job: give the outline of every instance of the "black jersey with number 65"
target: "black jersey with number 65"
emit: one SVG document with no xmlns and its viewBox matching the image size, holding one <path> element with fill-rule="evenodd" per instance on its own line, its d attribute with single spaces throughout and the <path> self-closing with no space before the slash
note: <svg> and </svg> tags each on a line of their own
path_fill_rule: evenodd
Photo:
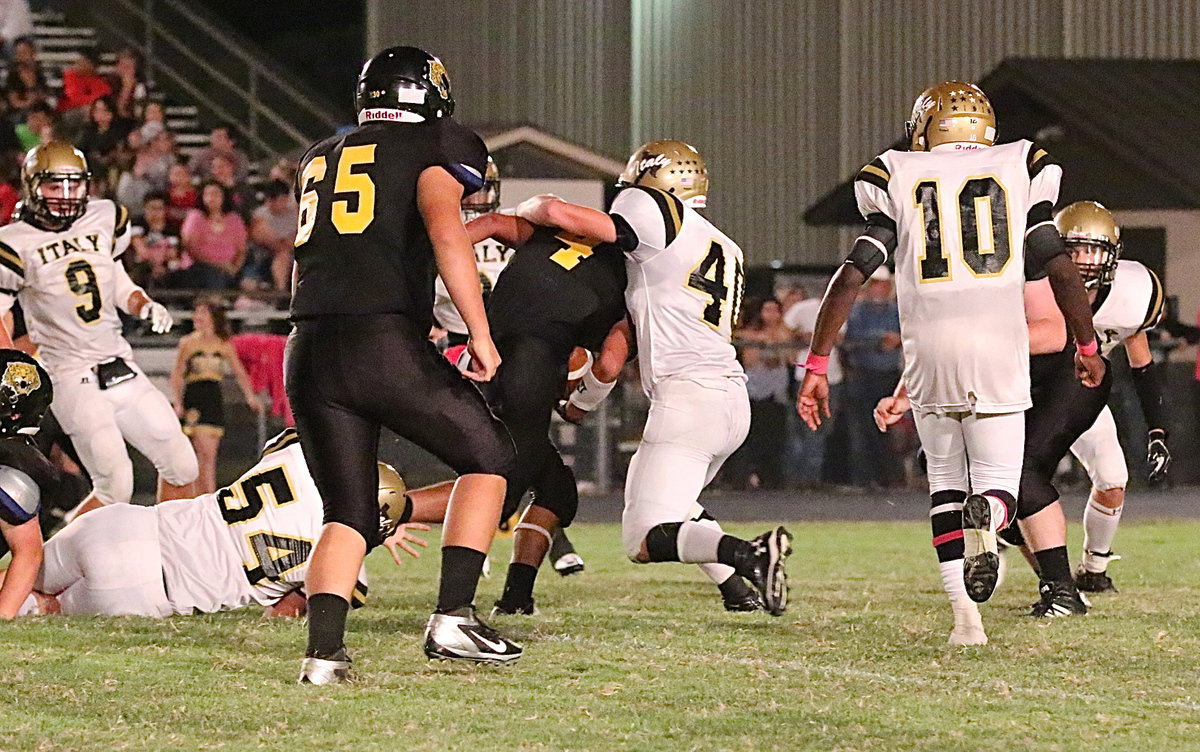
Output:
<svg viewBox="0 0 1200 752">
<path fill-rule="evenodd" d="M 568 351 L 577 345 L 597 351 L 609 329 L 625 315 L 624 292 L 626 285 L 625 261 L 621 250 L 610 244 L 596 244 L 558 229 L 541 227 L 515 254 L 499 276 L 488 300 L 488 319 L 496 341 L 514 336 L 534 335 Z"/>
<path fill-rule="evenodd" d="M 292 318 L 300 319 L 326 315 L 403 313 L 424 327 L 431 324 L 434 270 L 432 245 L 417 206 L 417 184 L 420 174 L 429 167 L 441 166 L 462 183 L 467 194 L 482 186 L 488 150 L 474 132 L 447 118 L 418 123 L 371 121 L 312 146 L 301 160 L 298 177 L 299 209 L 295 256 L 298 269 L 298 283 L 292 303 Z"/>
</svg>

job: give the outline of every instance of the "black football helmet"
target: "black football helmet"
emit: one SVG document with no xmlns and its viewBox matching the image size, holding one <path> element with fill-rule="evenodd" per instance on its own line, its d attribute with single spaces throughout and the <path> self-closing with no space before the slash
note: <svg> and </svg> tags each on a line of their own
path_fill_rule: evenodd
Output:
<svg viewBox="0 0 1200 752">
<path fill-rule="evenodd" d="M 19 350 L 3 349 L 0 353 L 0 437 L 16 435 L 21 429 L 38 427 L 52 400 L 53 390 L 49 374 L 34 358 Z"/>
<path fill-rule="evenodd" d="M 389 48 L 377 54 L 365 63 L 358 77 L 355 100 L 356 111 L 362 123 L 364 111 L 376 110 L 408 112 L 429 120 L 452 116 L 454 108 L 449 79 L 445 67 L 437 57 L 416 47 L 401 46 Z"/>
</svg>

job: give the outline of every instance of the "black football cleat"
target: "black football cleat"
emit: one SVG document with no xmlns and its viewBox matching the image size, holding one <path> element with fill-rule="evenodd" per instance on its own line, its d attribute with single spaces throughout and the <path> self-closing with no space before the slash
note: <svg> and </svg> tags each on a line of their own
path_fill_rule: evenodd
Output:
<svg viewBox="0 0 1200 752">
<path fill-rule="evenodd" d="M 459 660 L 480 663 L 507 664 L 519 659 L 524 652 L 521 646 L 503 637 L 495 630 L 477 617 L 474 607 L 467 606 L 445 614 L 435 613 L 430 616 L 425 635 L 424 652 L 430 659 Z"/>
<path fill-rule="evenodd" d="M 782 526 L 767 532 L 750 541 L 746 559 L 736 567 L 737 571 L 751 583 L 761 594 L 764 610 L 774 616 L 780 616 L 786 611 L 788 602 L 788 586 L 785 568 L 787 558 L 792 552 L 792 535 Z"/>
<path fill-rule="evenodd" d="M 725 610 L 729 612 L 753 612 L 765 610 L 765 605 L 762 598 L 759 593 L 753 590 L 747 590 L 744 594 L 727 597 L 723 597 L 723 605 Z"/>
<path fill-rule="evenodd" d="M 1080 566 L 1075 570 L 1074 577 L 1076 588 L 1081 592 L 1098 593 L 1110 592 L 1115 594 L 1118 590 L 1107 572 L 1090 572 Z"/>
<path fill-rule="evenodd" d="M 1082 615 L 1087 614 L 1089 605 L 1085 598 L 1078 591 L 1073 581 L 1069 580 L 1059 581 L 1050 581 L 1042 580 L 1039 584 L 1040 600 L 1031 607 L 1030 615 L 1037 618 L 1055 618 L 1074 615 Z"/>
<path fill-rule="evenodd" d="M 963 578 L 967 593 L 971 600 L 978 603 L 986 602 L 992 595 L 998 583 L 1000 564 L 996 534 L 993 525 L 991 501 L 982 495 L 972 494 L 963 503 L 963 537 L 964 545 Z"/>
</svg>

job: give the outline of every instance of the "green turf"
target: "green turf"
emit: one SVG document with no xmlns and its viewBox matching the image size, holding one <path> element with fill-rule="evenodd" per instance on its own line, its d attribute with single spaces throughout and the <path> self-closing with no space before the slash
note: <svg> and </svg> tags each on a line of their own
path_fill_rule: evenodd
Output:
<svg viewBox="0 0 1200 752">
<path fill-rule="evenodd" d="M 682 564 L 638 567 L 623 560 L 613 526 L 580 526 L 573 534 L 590 567 L 584 575 L 564 580 L 547 571 L 541 576 L 541 617 L 497 622 L 501 629 L 524 641 L 527 655 L 516 667 L 480 668 L 428 663 L 420 652 L 420 637 L 434 588 L 435 556 L 397 570 L 382 551 L 371 557 L 371 602 L 349 620 L 357 682 L 333 688 L 294 685 L 304 634 L 300 622 L 267 622 L 250 612 L 167 620 L 42 618 L 0 625 L 0 750 L 534 750 L 1115 750 L 1200 749 L 1200 566 L 1200 523 L 1126 524 L 1118 541 L 1125 560 L 1113 566 L 1121 595 L 1096 597 L 1093 615 L 1041 624 L 1023 616 L 1036 584 L 1021 566 L 983 612 L 992 642 L 984 648 L 954 649 L 944 643 L 951 625 L 924 525 L 853 523 L 796 525 L 792 608 L 784 618 L 726 614 L 699 572 Z M 495 599 L 500 574 L 482 585 L 480 603 Z M 753 533 L 763 526 L 739 525 L 734 532 Z M 500 541 L 496 553 L 506 557 L 509 541 Z"/>
</svg>

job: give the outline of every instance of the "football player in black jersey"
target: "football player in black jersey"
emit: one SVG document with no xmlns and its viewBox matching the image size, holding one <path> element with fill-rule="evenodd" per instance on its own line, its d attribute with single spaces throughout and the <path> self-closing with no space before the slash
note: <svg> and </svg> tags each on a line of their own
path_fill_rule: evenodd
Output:
<svg viewBox="0 0 1200 752">
<path fill-rule="evenodd" d="M 313 145 L 301 159 L 298 180 L 300 204 L 292 317 L 296 327 L 287 347 L 286 384 L 304 451 L 325 506 L 325 525 L 313 554 L 306 584 L 309 600 L 309 639 L 300 681 L 329 684 L 346 678 L 350 662 L 344 646 L 345 619 L 361 559 L 378 541 L 375 461 L 381 425 L 434 454 L 459 474 L 445 519 L 439 599 L 426 629 L 425 652 L 431 658 L 507 663 L 519 658 L 523 650 L 476 618 L 473 602 L 480 573 L 497 526 L 514 454 L 512 441 L 481 396 L 430 344 L 435 266 L 468 327 L 474 366 L 464 375 L 476 381 L 490 381 L 501 361 L 490 334 L 471 246 L 460 216 L 460 198 L 483 187 L 488 151 L 478 136 L 451 119 L 454 104 L 445 67 L 437 58 L 415 47 L 392 47 L 364 64 L 355 93 L 359 127 Z"/>
<path fill-rule="evenodd" d="M 494 383 L 486 389 L 493 407 L 515 440 L 518 464 L 510 479 L 503 515 L 514 514 L 523 495 L 532 487 L 534 497 L 514 532 L 514 552 L 503 594 L 492 614 L 533 613 L 533 582 L 557 530 L 570 525 L 578 508 L 578 494 L 574 475 L 549 438 L 550 420 L 563 392 L 570 356 L 576 346 L 599 352 L 614 325 L 625 318 L 626 273 L 623 255 L 617 247 L 579 238 L 556 228 L 538 227 L 515 216 L 491 213 L 471 221 L 466 227 L 473 243 L 489 237 L 518 250 L 498 278 L 486 308 L 503 364 Z"/>
<path fill-rule="evenodd" d="M 0 619 L 12 619 L 32 605 L 32 589 L 43 559 L 42 538 L 38 517 L 42 490 L 54 485 L 57 473 L 28 436 L 20 433 L 21 429 L 32 429 L 38 426 L 52 399 L 51 379 L 44 368 L 31 357 L 18 350 L 0 350 L 0 534 L 11 550 L 12 558 L 0 585 Z"/>
</svg>

